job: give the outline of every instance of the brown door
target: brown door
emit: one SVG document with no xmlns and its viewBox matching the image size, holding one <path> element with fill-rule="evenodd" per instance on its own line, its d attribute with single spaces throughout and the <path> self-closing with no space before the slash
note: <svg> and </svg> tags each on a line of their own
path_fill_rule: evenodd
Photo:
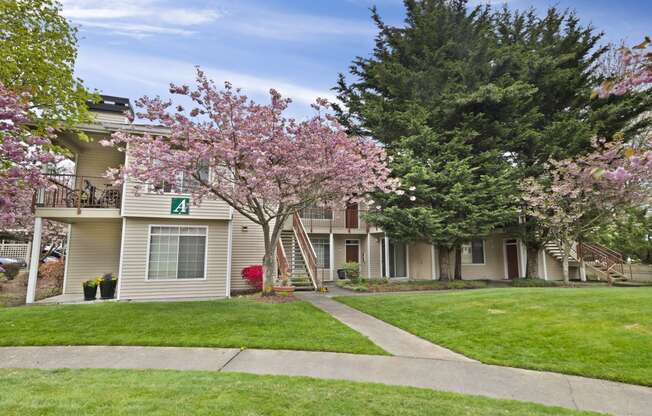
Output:
<svg viewBox="0 0 652 416">
<path fill-rule="evenodd" d="M 346 228 L 358 228 L 358 204 L 351 204 L 346 207 L 345 224 Z"/>
<path fill-rule="evenodd" d="M 359 263 L 359 245 L 347 244 L 346 247 L 346 262 L 354 262 Z"/>
<path fill-rule="evenodd" d="M 517 245 L 508 243 L 505 246 L 506 253 L 507 269 L 508 279 L 515 279 L 519 277 L 518 268 L 518 262 Z"/>
</svg>

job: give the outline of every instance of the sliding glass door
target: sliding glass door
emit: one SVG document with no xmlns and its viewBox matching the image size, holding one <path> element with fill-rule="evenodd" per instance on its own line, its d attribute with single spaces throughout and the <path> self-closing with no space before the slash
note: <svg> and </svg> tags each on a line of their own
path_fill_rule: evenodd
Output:
<svg viewBox="0 0 652 416">
<path fill-rule="evenodd" d="M 386 251 L 386 241 L 384 238 L 381 245 L 382 247 L 382 260 L 383 276 L 387 276 L 392 278 L 397 277 L 407 277 L 407 265 L 406 244 L 404 243 L 389 239 L 388 254 Z M 389 273 L 387 273 L 387 267 L 386 260 L 389 256 Z"/>
</svg>

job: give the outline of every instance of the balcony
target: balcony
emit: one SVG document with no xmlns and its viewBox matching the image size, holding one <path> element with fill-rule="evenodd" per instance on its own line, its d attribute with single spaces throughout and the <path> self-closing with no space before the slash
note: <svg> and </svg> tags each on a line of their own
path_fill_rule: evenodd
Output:
<svg viewBox="0 0 652 416">
<path fill-rule="evenodd" d="M 359 208 L 356 206 L 352 206 L 345 209 L 311 208 L 307 208 L 300 211 L 299 215 L 305 228 L 308 233 L 324 233 L 351 234 L 358 234 L 370 232 L 380 232 L 378 228 L 366 222 L 362 217 L 368 210 Z"/>
<path fill-rule="evenodd" d="M 50 184 L 47 188 L 39 190 L 34 197 L 34 208 L 69 208 L 77 210 L 77 214 L 81 214 L 82 209 L 90 208 L 95 209 L 101 208 L 106 209 L 120 209 L 122 198 L 122 191 L 121 187 L 113 186 L 107 178 L 88 176 L 81 176 L 65 174 L 55 174 L 51 175 L 47 175 Z"/>
</svg>

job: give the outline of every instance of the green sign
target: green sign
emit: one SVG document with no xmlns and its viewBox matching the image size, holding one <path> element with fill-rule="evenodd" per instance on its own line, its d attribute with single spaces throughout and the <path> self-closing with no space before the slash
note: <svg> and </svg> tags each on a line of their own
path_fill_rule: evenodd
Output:
<svg viewBox="0 0 652 416">
<path fill-rule="evenodd" d="M 190 212 L 190 199 L 186 197 L 185 198 L 181 197 L 172 198 L 171 205 L 171 209 L 170 213 L 173 215 L 188 215 Z"/>
</svg>

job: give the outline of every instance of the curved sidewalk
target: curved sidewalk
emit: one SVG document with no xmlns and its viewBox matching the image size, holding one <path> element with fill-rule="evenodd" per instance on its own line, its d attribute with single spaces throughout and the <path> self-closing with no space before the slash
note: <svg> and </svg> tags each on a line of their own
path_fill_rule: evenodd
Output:
<svg viewBox="0 0 652 416">
<path fill-rule="evenodd" d="M 161 369 L 219 371 L 274 375 L 305 376 L 326 379 L 345 380 L 417 387 L 460 393 L 531 402 L 574 409 L 596 411 L 615 415 L 642 416 L 651 415 L 652 388 L 566 375 L 496 366 L 464 361 L 300 351 L 274 350 L 245 350 L 222 348 L 130 347 L 100 346 L 76 347 L 0 347 L 0 368 L 35 368 L 44 369 L 67 368 Z"/>
</svg>

